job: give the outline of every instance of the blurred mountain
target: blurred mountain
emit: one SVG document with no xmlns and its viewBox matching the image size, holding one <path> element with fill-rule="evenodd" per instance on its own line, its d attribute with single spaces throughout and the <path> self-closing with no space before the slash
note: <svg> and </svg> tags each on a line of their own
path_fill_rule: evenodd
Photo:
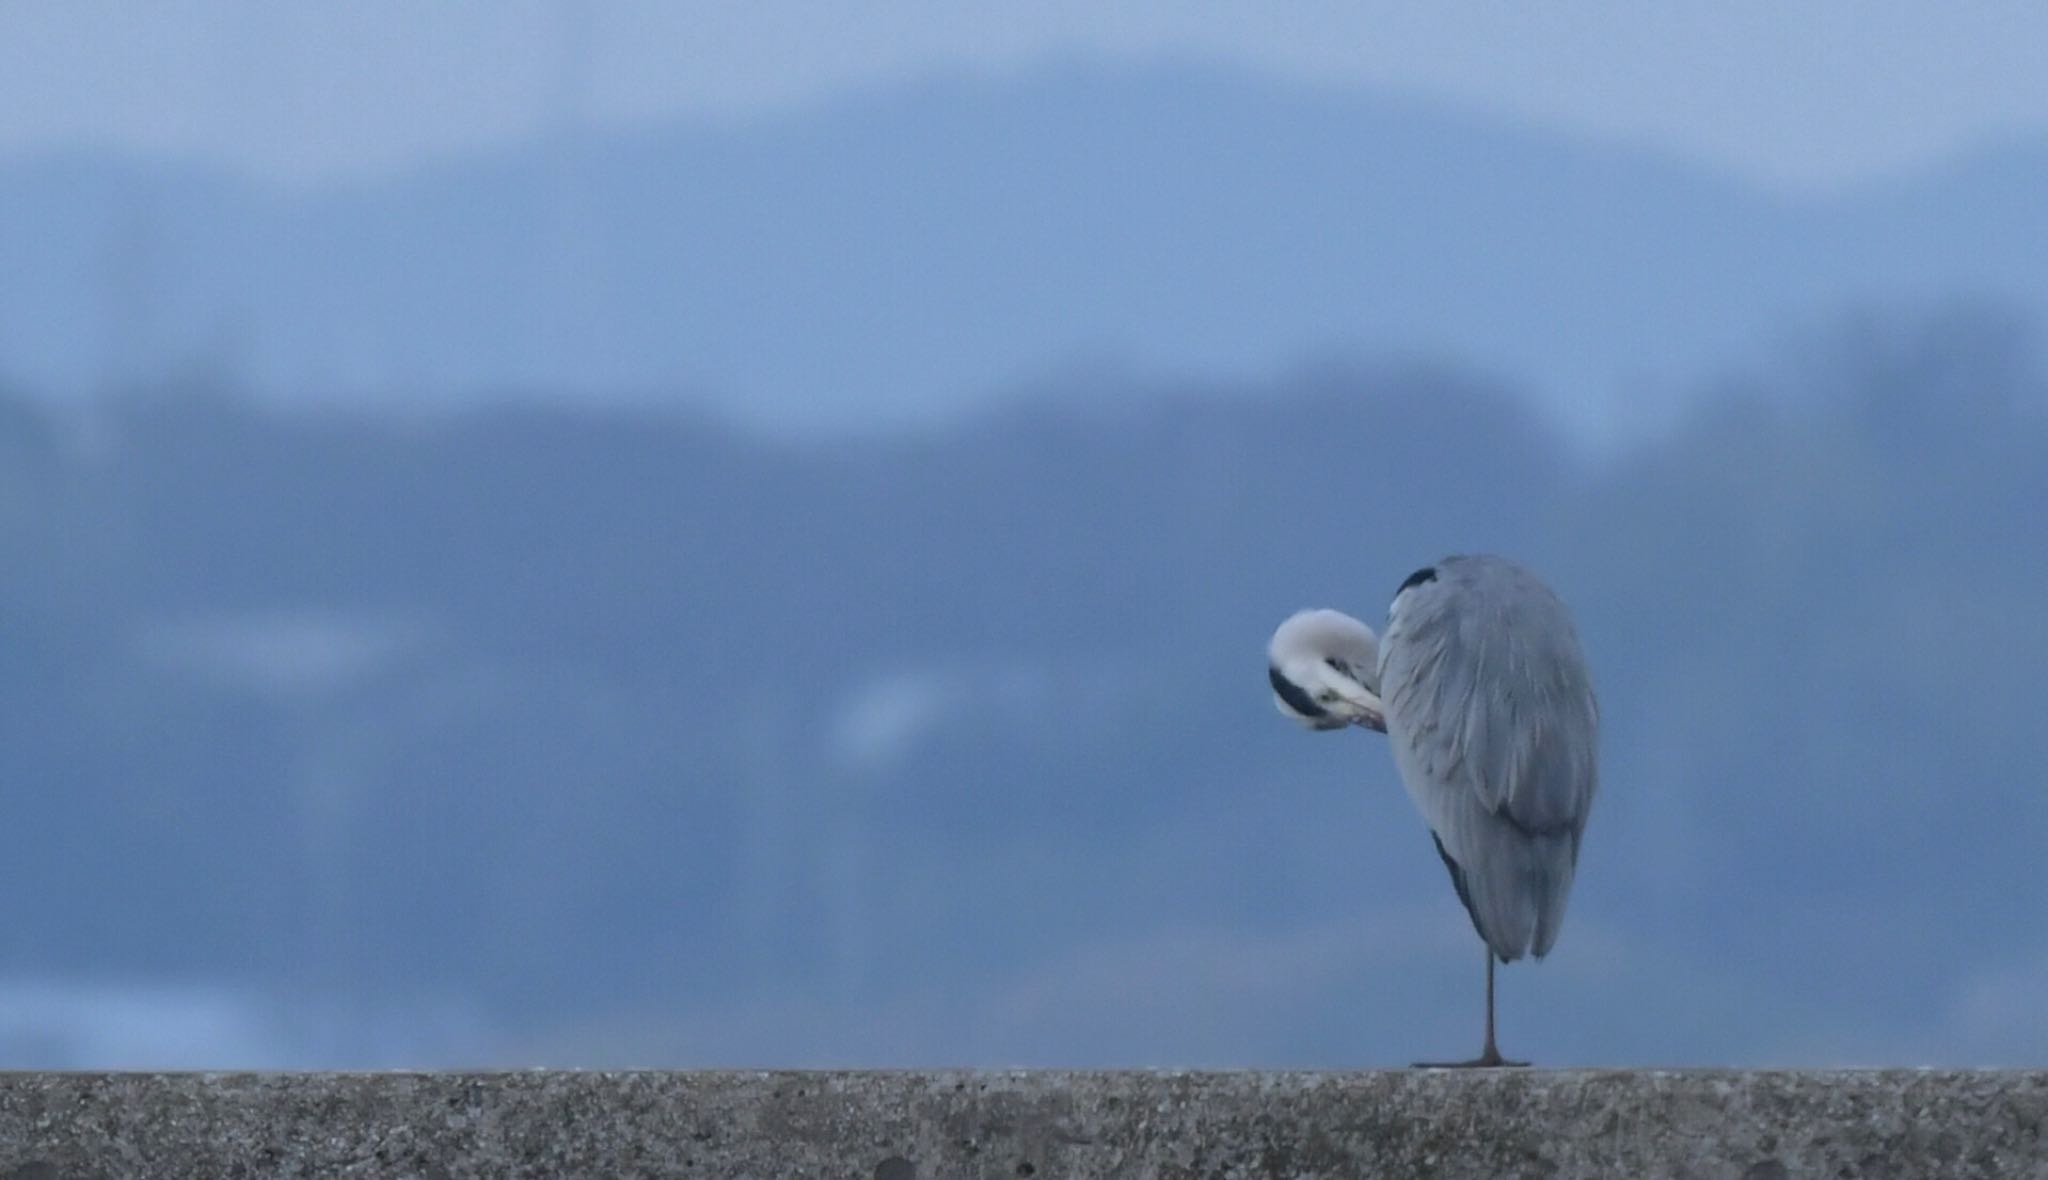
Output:
<svg viewBox="0 0 2048 1180">
<path fill-rule="evenodd" d="M 923 83 L 751 122 L 653 127 L 556 139 L 355 187 L 285 193 L 169 163 L 80 154 L 0 165 L 0 372 L 34 387 L 75 391 L 173 369 L 230 379 L 266 395 L 456 396 L 511 391 L 675 397 L 781 427 L 869 426 L 982 405 L 1031 374 L 1107 371 L 1248 377 L 1315 352 L 1455 356 L 1485 371 L 1514 374 L 1575 426 L 1662 419 L 1691 377 L 1794 325 L 1831 318 L 1842 305 L 1972 293 L 2048 313 L 2048 149 L 2023 142 L 1901 180 L 1808 200 L 1784 200 L 1625 146 L 1589 143 L 1387 95 L 1300 89 L 1210 69 L 1049 68 L 1001 80 Z"/>
<path fill-rule="evenodd" d="M 1278 617 L 1312 603 L 1375 616 L 1407 572 L 1449 550 L 1504 550 L 1543 568 L 1577 610 L 1603 695 L 1607 770 L 1566 935 L 1551 963 L 1507 972 L 1504 1018 L 1517 1049 L 1551 1062 L 2016 1061 L 2048 1052 L 2038 851 L 2048 842 L 2048 732 L 2032 716 L 2047 659 L 2048 384 L 2012 323 L 1960 312 L 1806 348 L 1806 364 L 1710 397 L 1668 437 L 1586 467 L 1515 390 L 1448 371 L 1309 368 L 1257 387 L 1158 390 L 1088 413 L 1026 401 L 936 431 L 867 441 L 767 441 L 664 411 L 508 403 L 442 415 L 268 408 L 195 385 L 78 408 L 0 402 L 0 742 L 4 979 L 178 980 L 307 1012 L 461 1010 L 506 1063 L 1361 1064 L 1454 1050 L 1476 1035 L 1479 951 L 1376 739 L 1295 731 L 1269 705 L 1261 646 Z M 329 1028 L 326 1051 L 273 1064 L 417 1064 L 449 1042 L 369 1043 Z M 268 1017 L 194 1008 L 189 987 L 178 1020 L 260 1031 Z"/>
</svg>

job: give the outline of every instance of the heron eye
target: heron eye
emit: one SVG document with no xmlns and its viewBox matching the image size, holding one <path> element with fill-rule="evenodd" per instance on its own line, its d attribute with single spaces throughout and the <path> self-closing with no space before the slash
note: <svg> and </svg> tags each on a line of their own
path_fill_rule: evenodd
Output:
<svg viewBox="0 0 2048 1180">
<path fill-rule="evenodd" d="M 1317 697 L 1318 701 L 1322 703 L 1334 703 L 1338 698 L 1334 690 L 1324 689 L 1318 692 Z"/>
<path fill-rule="evenodd" d="M 1344 661 L 1335 657 L 1326 657 L 1324 663 L 1332 669 L 1348 676 L 1351 672 L 1349 665 Z"/>
</svg>

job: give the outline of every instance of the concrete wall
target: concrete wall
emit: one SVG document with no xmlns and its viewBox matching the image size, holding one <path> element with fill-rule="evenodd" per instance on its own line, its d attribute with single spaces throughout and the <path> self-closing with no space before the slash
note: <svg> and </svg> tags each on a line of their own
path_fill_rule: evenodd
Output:
<svg viewBox="0 0 2048 1180">
<path fill-rule="evenodd" d="M 120 1177 L 702 1177 L 977 1178 L 1438 1176 L 1443 1177 L 1704 1177 L 1750 1180 L 1859 1176 L 2048 1176 L 2048 1072 L 1396 1072 L 1360 1073 L 587 1073 L 207 1075 L 0 1074 L 0 1180 L 97 1180 Z"/>
</svg>

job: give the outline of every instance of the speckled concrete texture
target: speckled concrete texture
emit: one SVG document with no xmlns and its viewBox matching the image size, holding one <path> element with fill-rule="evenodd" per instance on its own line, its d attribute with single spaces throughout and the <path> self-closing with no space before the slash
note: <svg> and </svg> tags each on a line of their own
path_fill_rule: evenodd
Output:
<svg viewBox="0 0 2048 1180">
<path fill-rule="evenodd" d="M 544 1072 L 465 1074 L 0 1074 L 0 1180 L 240 1177 L 738 1177 L 879 1180 L 1298 1177 L 1695 1177 L 1728 1180 L 1911 1176 L 2048 1177 L 2048 1072 L 1856 1071 L 1827 1072 L 1549 1071 L 1310 1073 L 1034 1072 Z"/>
</svg>

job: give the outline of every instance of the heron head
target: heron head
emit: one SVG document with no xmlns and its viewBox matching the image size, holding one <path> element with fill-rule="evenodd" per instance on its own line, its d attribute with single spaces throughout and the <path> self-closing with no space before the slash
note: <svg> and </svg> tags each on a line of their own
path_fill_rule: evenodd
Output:
<svg viewBox="0 0 2048 1180">
<path fill-rule="evenodd" d="M 1378 643 L 1373 631 L 1360 621 L 1333 610 L 1304 610 L 1293 615 L 1280 625 L 1269 644 L 1269 679 L 1279 711 L 1312 729 L 1328 730 L 1357 725 L 1385 732 L 1384 711 L 1378 692 Z"/>
</svg>

